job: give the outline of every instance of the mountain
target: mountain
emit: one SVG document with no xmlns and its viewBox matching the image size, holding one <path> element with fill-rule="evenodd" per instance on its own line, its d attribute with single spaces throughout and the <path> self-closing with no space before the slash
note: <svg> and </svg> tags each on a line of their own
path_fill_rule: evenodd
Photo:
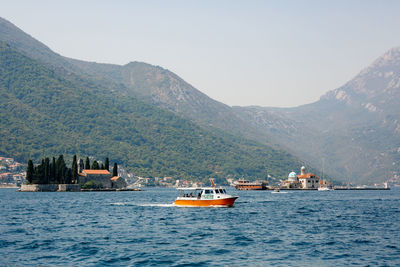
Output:
<svg viewBox="0 0 400 267">
<path fill-rule="evenodd" d="M 292 167 L 299 168 L 303 163 L 287 153 L 225 132 L 212 127 L 202 127 L 174 113 L 143 102 L 133 94 L 127 94 L 129 88 L 106 77 L 98 77 L 93 73 L 89 73 L 76 66 L 71 60 L 58 55 L 8 22 L 0 20 L 0 117 L 0 154 L 24 160 L 31 158 L 37 160 L 43 157 L 63 153 L 67 158 L 76 153 L 82 156 L 91 155 L 101 158 L 107 156 L 123 164 L 137 175 L 148 176 L 173 176 L 183 178 L 196 179 L 205 177 L 264 178 L 267 172 L 274 176 L 284 176 Z"/>
<path fill-rule="evenodd" d="M 355 181 L 361 183 L 367 183 L 382 182 L 392 176 L 400 174 L 399 164 L 400 156 L 400 107 L 398 103 L 400 96 L 400 48 L 393 48 L 380 57 L 369 66 L 340 88 L 330 91 L 314 103 L 294 108 L 235 107 L 236 113 L 244 119 L 252 122 L 253 127 L 266 132 L 281 144 L 286 144 L 286 148 L 296 155 L 307 159 L 316 166 L 322 166 L 324 160 L 325 169 L 328 173 L 345 181 Z"/>
<path fill-rule="evenodd" d="M 133 96 L 146 102 L 171 111 L 194 121 L 204 127 L 211 127 L 220 129 L 224 131 L 269 145 L 277 144 L 268 136 L 252 128 L 248 122 L 243 120 L 228 106 L 212 99 L 195 88 L 173 73 L 161 67 L 139 62 L 132 62 L 123 66 L 118 65 L 89 62 L 68 58 L 55 53 L 43 44 L 27 34 L 5 19 L 0 18 L 0 40 L 30 57 L 50 66 L 60 75 L 69 80 L 81 82 L 83 80 L 98 84 L 124 96 Z"/>
<path fill-rule="evenodd" d="M 399 67 L 398 48 L 392 49 L 342 87 L 329 92 L 314 103 L 294 108 L 248 107 L 231 107 L 210 98 L 173 73 L 161 67 L 139 62 L 132 62 L 123 66 L 82 61 L 63 57 L 53 52 L 47 47 L 23 32 L 7 21 L 0 19 L 0 40 L 51 68 L 58 75 L 71 83 L 100 88 L 104 91 L 120 97 L 131 97 L 139 101 L 143 101 L 154 107 L 169 111 L 195 123 L 204 129 L 215 134 L 226 133 L 260 143 L 277 151 L 285 150 L 295 155 L 307 164 L 321 168 L 329 175 L 343 181 L 355 181 L 361 183 L 370 183 L 386 180 L 389 176 L 398 175 L 399 144 L 398 137 L 399 126 L 397 98 L 398 90 Z M 292 166 L 285 171 L 298 169 Z"/>
<path fill-rule="evenodd" d="M 166 69 L 141 62 L 131 62 L 123 66 L 88 62 L 72 59 L 67 59 L 68 63 L 74 66 L 94 79 L 110 83 L 122 85 L 114 89 L 123 95 L 135 96 L 144 101 L 176 113 L 194 121 L 204 127 L 211 127 L 220 129 L 233 134 L 258 141 L 270 145 L 274 144 L 268 137 L 252 128 L 248 122 L 242 119 L 228 106 L 209 97 L 189 84 L 177 75 Z"/>
<path fill-rule="evenodd" d="M 211 99 L 171 72 L 160 67 L 138 62 L 132 62 L 124 66 L 106 64 L 90 63 L 74 60 L 67 61 L 94 77 L 105 77 L 110 81 L 123 83 L 119 93 L 136 96 L 147 102 L 172 111 L 196 122 L 204 127 L 212 126 L 227 132 L 293 153 L 302 160 L 325 171 L 329 175 L 345 182 L 369 183 L 380 182 L 400 173 L 397 167 L 398 153 L 398 117 L 399 112 L 396 97 L 399 73 L 399 49 L 395 47 L 342 87 L 327 93 L 318 102 L 293 108 L 232 107 Z"/>
</svg>

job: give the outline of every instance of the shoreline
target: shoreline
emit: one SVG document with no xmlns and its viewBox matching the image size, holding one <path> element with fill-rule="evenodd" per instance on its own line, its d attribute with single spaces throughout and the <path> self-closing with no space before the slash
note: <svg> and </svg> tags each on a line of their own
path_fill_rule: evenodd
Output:
<svg viewBox="0 0 400 267">
<path fill-rule="evenodd" d="M 250 189 L 246 190 L 242 190 L 236 189 L 239 191 L 273 191 L 277 189 L 283 191 L 318 191 L 318 188 L 267 188 L 265 189 L 260 189 L 254 190 Z M 333 188 L 333 190 L 343 191 L 348 190 L 353 191 L 357 191 L 374 190 L 372 191 L 381 190 L 392 190 L 389 188 L 379 188 L 371 187 L 368 187 L 364 188 Z"/>
</svg>

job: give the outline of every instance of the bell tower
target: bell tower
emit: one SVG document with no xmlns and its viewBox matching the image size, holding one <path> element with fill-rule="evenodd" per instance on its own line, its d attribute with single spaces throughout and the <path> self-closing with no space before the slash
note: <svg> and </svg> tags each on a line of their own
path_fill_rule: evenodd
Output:
<svg viewBox="0 0 400 267">
<path fill-rule="evenodd" d="M 78 173 L 82 173 L 82 172 L 84 168 L 84 164 L 82 159 L 79 159 L 78 166 Z"/>
</svg>

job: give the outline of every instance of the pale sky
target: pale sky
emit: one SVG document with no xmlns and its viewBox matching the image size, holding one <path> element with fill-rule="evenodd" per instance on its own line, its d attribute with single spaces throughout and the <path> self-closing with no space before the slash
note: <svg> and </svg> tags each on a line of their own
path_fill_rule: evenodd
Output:
<svg viewBox="0 0 400 267">
<path fill-rule="evenodd" d="M 226 1 L 222 0 L 174 1 L 163 0 L 123 1 L 78 1 L 74 0 L 62 1 L 36 1 L 1 0 L 0 16 L 8 20 L 61 55 L 83 60 L 124 65 L 131 61 L 140 61 L 163 67 L 172 71 L 199 90 L 211 97 L 226 104 L 245 106 L 249 105 L 289 107 L 315 102 L 323 94 L 342 85 L 390 48 L 400 46 L 400 1 L 299 1 Z"/>
</svg>

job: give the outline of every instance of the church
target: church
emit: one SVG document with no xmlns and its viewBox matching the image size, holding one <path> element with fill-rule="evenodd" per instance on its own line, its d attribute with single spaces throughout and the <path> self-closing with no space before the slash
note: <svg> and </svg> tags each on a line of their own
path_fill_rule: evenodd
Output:
<svg viewBox="0 0 400 267">
<path fill-rule="evenodd" d="M 84 184 L 90 181 L 92 181 L 98 184 L 101 184 L 103 189 L 108 189 L 113 188 L 117 189 L 126 188 L 127 184 L 124 178 L 123 178 L 119 176 L 115 176 L 113 177 L 109 171 L 104 169 L 99 169 L 95 170 L 89 169 L 84 169 L 83 159 L 78 160 L 78 180 L 80 184 Z"/>
<path fill-rule="evenodd" d="M 312 173 L 306 173 L 306 169 L 304 165 L 301 168 L 301 173 L 302 174 L 298 175 L 294 172 L 292 172 L 288 175 L 288 179 L 284 181 L 283 182 L 283 186 L 287 188 L 296 189 L 317 189 L 319 186 L 320 178 L 314 174 Z"/>
</svg>

